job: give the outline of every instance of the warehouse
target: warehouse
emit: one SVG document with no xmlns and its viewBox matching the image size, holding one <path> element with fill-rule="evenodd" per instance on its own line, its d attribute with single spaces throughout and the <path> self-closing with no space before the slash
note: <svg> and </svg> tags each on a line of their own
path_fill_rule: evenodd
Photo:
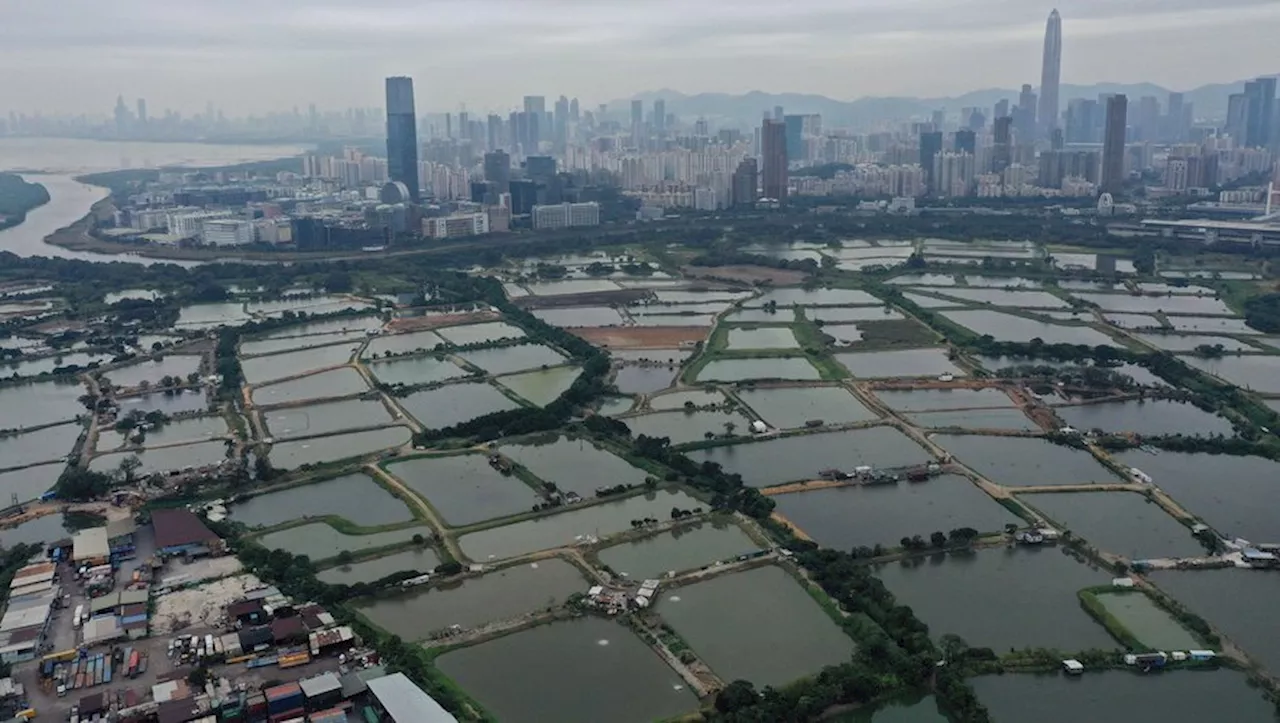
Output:
<svg viewBox="0 0 1280 723">
<path fill-rule="evenodd" d="M 368 681 L 369 691 L 379 707 L 393 723 L 457 723 L 457 719 L 416 685 L 402 673 L 396 673 L 388 676 Z"/>
</svg>

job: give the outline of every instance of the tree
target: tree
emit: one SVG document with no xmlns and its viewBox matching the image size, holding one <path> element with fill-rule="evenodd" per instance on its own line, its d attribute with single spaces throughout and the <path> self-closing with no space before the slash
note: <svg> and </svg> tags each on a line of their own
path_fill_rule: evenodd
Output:
<svg viewBox="0 0 1280 723">
<path fill-rule="evenodd" d="M 130 455 L 121 460 L 117 468 L 118 475 L 127 486 L 134 482 L 134 474 L 143 464 L 137 455 Z"/>
<path fill-rule="evenodd" d="M 759 695 L 755 690 L 753 684 L 745 680 L 738 679 L 731 682 L 718 694 L 715 703 L 716 710 L 722 713 L 728 713 L 755 705 L 759 699 Z"/>
<path fill-rule="evenodd" d="M 941 636 L 939 640 L 939 646 L 944 656 L 944 659 L 949 662 L 960 660 L 964 655 L 969 647 L 965 640 L 958 635 L 948 633 Z"/>
<path fill-rule="evenodd" d="M 946 546 L 947 542 L 947 537 L 942 531 L 934 531 L 930 537 L 930 543 L 935 548 L 942 548 Z"/>
<path fill-rule="evenodd" d="M 737 426 L 735 422 L 731 421 L 724 422 L 725 435 L 729 437 L 733 436 Z"/>
</svg>

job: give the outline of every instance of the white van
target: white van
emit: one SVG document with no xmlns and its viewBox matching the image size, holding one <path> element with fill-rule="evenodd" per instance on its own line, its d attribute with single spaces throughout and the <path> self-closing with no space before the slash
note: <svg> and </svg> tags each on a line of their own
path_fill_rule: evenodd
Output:
<svg viewBox="0 0 1280 723">
<path fill-rule="evenodd" d="M 82 604 L 76 608 L 73 620 L 73 627 L 77 629 L 81 626 L 85 613 L 84 605 Z"/>
</svg>

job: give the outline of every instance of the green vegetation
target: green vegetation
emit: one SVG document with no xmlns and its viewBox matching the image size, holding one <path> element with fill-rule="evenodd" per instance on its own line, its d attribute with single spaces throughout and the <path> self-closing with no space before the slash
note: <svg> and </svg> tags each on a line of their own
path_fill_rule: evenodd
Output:
<svg viewBox="0 0 1280 723">
<path fill-rule="evenodd" d="M 1255 329 L 1268 333 L 1280 333 L 1280 293 L 1270 293 L 1248 299 L 1244 304 L 1244 313 L 1247 324 Z"/>
<path fill-rule="evenodd" d="M 0 173 L 0 229 L 16 226 L 24 221 L 27 212 L 48 202 L 50 197 L 46 188 L 42 184 L 26 182 L 17 174 Z"/>
<path fill-rule="evenodd" d="M 1099 586 L 1078 591 L 1078 595 L 1081 606 L 1087 613 L 1103 626 L 1112 637 L 1129 651 L 1134 652 L 1146 652 L 1153 649 L 1141 643 L 1105 606 L 1098 596 L 1105 594 L 1143 594 L 1138 591 L 1121 591 L 1110 586 Z"/>
</svg>

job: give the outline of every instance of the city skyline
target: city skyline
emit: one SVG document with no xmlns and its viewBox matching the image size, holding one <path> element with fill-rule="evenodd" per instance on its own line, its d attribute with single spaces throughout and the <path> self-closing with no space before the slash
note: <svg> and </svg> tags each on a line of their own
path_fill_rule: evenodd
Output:
<svg viewBox="0 0 1280 723">
<path fill-rule="evenodd" d="M 984 86 L 1018 87 L 1043 43 L 1048 4 L 1018 5 L 1014 13 L 1000 0 L 970 3 L 959 13 L 937 13 L 932 0 L 847 8 L 825 0 L 801 0 L 784 8 L 753 0 L 728 15 L 713 6 L 689 14 L 584 5 L 576 0 L 539 0 L 450 15 L 439 23 L 441 4 L 385 0 L 353 7 L 327 0 L 301 16 L 287 3 L 254 7 L 255 25 L 247 29 L 223 3 L 193 2 L 181 7 L 182 23 L 170 17 L 175 11 L 151 0 L 126 0 L 107 9 L 79 0 L 67 0 L 79 9 L 28 4 L 4 11 L 13 36 L 0 45 L 3 109 L 83 112 L 111 106 L 118 94 L 152 99 L 151 113 L 167 107 L 191 112 L 211 102 L 233 114 L 257 113 L 313 103 L 326 107 L 373 107 L 380 101 L 360 76 L 409 75 L 431 90 L 426 111 L 457 111 L 464 103 L 474 114 L 503 110 L 533 87 L 601 103 L 656 89 L 737 93 L 758 89 L 816 93 L 839 99 L 878 96 L 937 97 Z M 1280 21 L 1280 6 L 1255 0 L 1235 0 L 1205 10 L 1186 0 L 1161 3 L 1159 10 L 1136 0 L 1103 3 L 1087 0 L 1067 9 L 1072 52 L 1065 57 L 1061 78 L 1074 83 L 1149 81 L 1177 89 L 1265 74 L 1270 70 L 1268 21 Z M 469 34 L 482 28 L 504 42 L 476 45 Z M 518 34 L 503 33 L 508 24 L 523 28 Z M 627 48 L 646 51 L 642 63 Z"/>
</svg>

